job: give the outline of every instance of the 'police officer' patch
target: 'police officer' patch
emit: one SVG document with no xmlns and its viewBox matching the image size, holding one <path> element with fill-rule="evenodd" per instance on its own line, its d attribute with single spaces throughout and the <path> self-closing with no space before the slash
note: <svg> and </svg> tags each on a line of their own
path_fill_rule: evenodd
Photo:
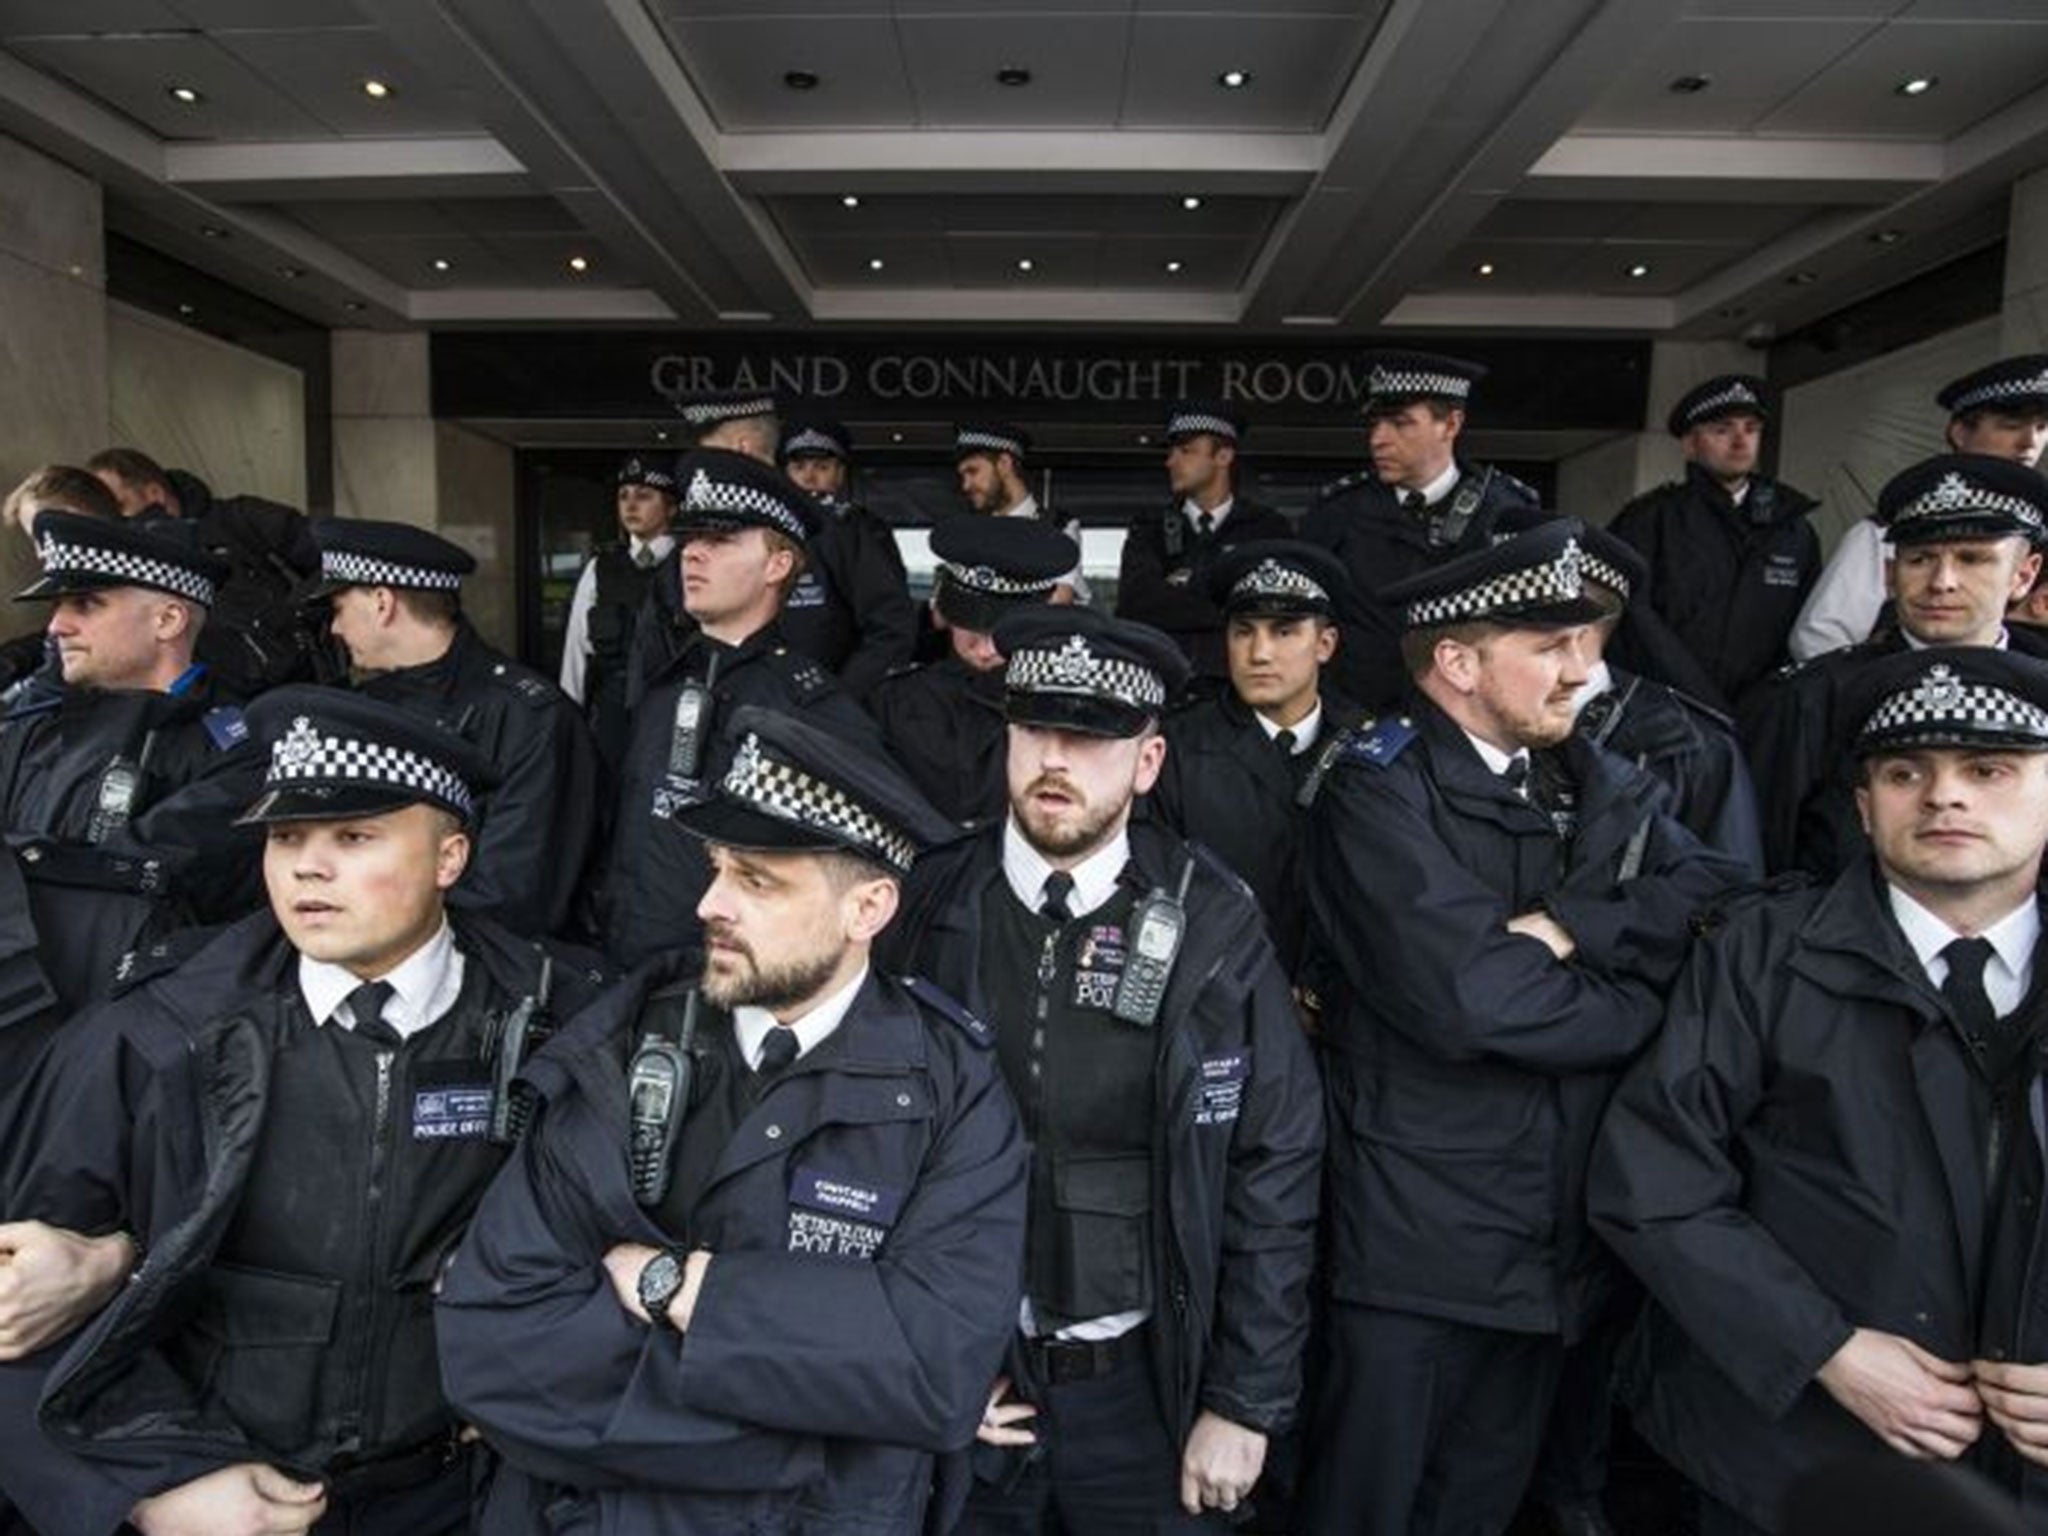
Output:
<svg viewBox="0 0 2048 1536">
<path fill-rule="evenodd" d="M 1194 1117 L 1198 1127 L 1234 1123 L 1241 1112 L 1244 1086 L 1249 1076 L 1251 1054 L 1248 1048 L 1232 1052 L 1203 1058 L 1201 1064 L 1200 1100 Z"/>
<path fill-rule="evenodd" d="M 1800 583 L 1799 563 L 1794 556 L 1783 554 L 1770 554 L 1761 574 L 1766 587 L 1797 587 Z"/>
<path fill-rule="evenodd" d="M 830 1257 L 872 1260 L 901 1208 L 902 1191 L 855 1179 L 840 1177 L 801 1167 L 794 1170 L 790 1192 L 789 1251 Z"/>
<path fill-rule="evenodd" d="M 1126 939 L 1122 926 L 1114 924 L 1098 924 L 1090 927 L 1077 949 L 1073 1003 L 1074 1007 L 1107 1010 L 1113 1005 L 1118 983 L 1127 961 Z"/>
<path fill-rule="evenodd" d="M 492 1095 L 491 1085 L 466 1080 L 473 1067 L 470 1063 L 459 1062 L 446 1064 L 423 1063 L 417 1073 L 413 1100 L 412 1139 L 421 1141 L 478 1140 L 488 1135 Z"/>
</svg>

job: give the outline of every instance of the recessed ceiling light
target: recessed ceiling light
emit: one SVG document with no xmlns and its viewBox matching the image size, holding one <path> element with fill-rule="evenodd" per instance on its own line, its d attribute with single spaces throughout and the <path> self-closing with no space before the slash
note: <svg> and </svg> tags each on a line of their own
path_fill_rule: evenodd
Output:
<svg viewBox="0 0 2048 1536">
<path fill-rule="evenodd" d="M 1218 84 L 1226 89 L 1234 90 L 1243 88 L 1251 82 L 1252 76 L 1250 72 L 1242 69 L 1233 69 L 1222 72 L 1217 78 Z"/>
<path fill-rule="evenodd" d="M 1786 280 L 1791 286 L 1809 286 L 1819 281 L 1819 274 L 1811 270 L 1800 270 L 1790 274 Z"/>
<path fill-rule="evenodd" d="M 809 91 L 817 88 L 820 82 L 819 76 L 813 72 L 802 70 L 791 70 L 784 73 L 783 82 L 787 88 L 797 91 Z"/>
<path fill-rule="evenodd" d="M 870 258 L 868 262 L 868 267 L 870 271 L 877 272 L 884 270 L 885 264 L 883 258 Z"/>
<path fill-rule="evenodd" d="M 192 317 L 196 312 L 195 306 L 188 302 L 180 303 L 177 307 L 178 312 L 181 316 Z"/>
<path fill-rule="evenodd" d="M 1034 261 L 1030 258 L 1020 258 L 1016 263 L 1016 267 L 1019 272 L 1027 273 L 1032 271 L 1034 267 Z"/>
<path fill-rule="evenodd" d="M 1648 264 L 1638 262 L 1628 267 L 1626 275 L 1631 278 L 1638 279 L 1646 277 L 1650 274 L 1651 269 Z"/>
<path fill-rule="evenodd" d="M 1177 274 L 1183 270 L 1183 262 L 1178 259 L 1169 259 L 1164 264 L 1164 270 L 1169 274 Z"/>
<path fill-rule="evenodd" d="M 362 88 L 365 94 L 373 99 L 380 100 L 386 99 L 393 94 L 392 89 L 387 83 L 375 78 L 368 78 L 363 81 Z"/>
<path fill-rule="evenodd" d="M 995 75 L 996 82 L 1007 87 L 1022 87 L 1028 85 L 1033 78 L 1030 69 L 1014 66 L 999 68 Z"/>
<path fill-rule="evenodd" d="M 854 209 L 860 207 L 861 201 L 859 195 L 847 194 L 841 198 L 842 206 L 849 209 Z"/>
<path fill-rule="evenodd" d="M 1678 77 L 1669 82 L 1667 89 L 1672 93 L 1684 95 L 1697 94 L 1707 89 L 1712 84 L 1711 77 L 1703 74 L 1687 74 Z"/>
<path fill-rule="evenodd" d="M 900 431 L 895 431 L 891 433 L 892 442 L 899 444 L 905 441 L 904 433 Z"/>
<path fill-rule="evenodd" d="M 1882 245 L 1889 245 L 1897 243 L 1905 238 L 1905 231 L 1897 228 L 1882 228 L 1872 233 L 1869 237 L 1872 242 Z"/>
<path fill-rule="evenodd" d="M 1186 195 L 1181 200 L 1181 206 L 1188 211 L 1198 210 L 1202 205 L 1202 197 L 1195 195 Z"/>
<path fill-rule="evenodd" d="M 344 302 L 343 306 L 346 311 L 352 313 L 364 313 L 368 307 L 363 301 L 351 299 Z"/>
<path fill-rule="evenodd" d="M 1898 94 L 1910 97 L 1920 96 L 1931 90 L 1938 82 L 1938 77 L 1928 76 L 1915 76 L 1902 81 L 1895 88 Z"/>
<path fill-rule="evenodd" d="M 1151 434 L 1141 433 L 1136 436 L 1136 443 L 1141 446 L 1149 446 L 1151 442 Z"/>
<path fill-rule="evenodd" d="M 1476 275 L 1483 277 L 1490 277 L 1494 275 L 1496 269 L 1494 264 L 1488 261 L 1478 263 L 1475 269 Z"/>
<path fill-rule="evenodd" d="M 446 273 L 451 269 L 451 263 L 445 258 L 435 258 L 431 264 L 435 272 Z"/>
<path fill-rule="evenodd" d="M 587 257 L 579 254 L 569 257 L 567 264 L 571 271 L 580 274 L 585 272 L 589 269 L 590 263 Z"/>
<path fill-rule="evenodd" d="M 214 225 L 201 225 L 198 232 L 207 239 L 222 240 L 229 238 L 229 231 L 222 227 Z"/>
<path fill-rule="evenodd" d="M 187 85 L 172 85 L 167 88 L 167 93 L 174 99 L 183 104 L 192 105 L 202 102 L 205 97 L 197 90 Z"/>
<path fill-rule="evenodd" d="M 277 268 L 279 275 L 291 279 L 296 280 L 304 278 L 307 274 L 307 269 L 294 265 L 283 265 Z"/>
</svg>

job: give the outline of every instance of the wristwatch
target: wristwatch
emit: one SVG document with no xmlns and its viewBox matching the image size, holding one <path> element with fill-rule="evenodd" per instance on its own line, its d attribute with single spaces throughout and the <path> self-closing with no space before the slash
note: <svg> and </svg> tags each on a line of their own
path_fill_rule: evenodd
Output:
<svg viewBox="0 0 2048 1536">
<path fill-rule="evenodd" d="M 670 1249 L 659 1252 L 642 1267 L 637 1282 L 638 1297 L 654 1326 L 679 1332 L 669 1315 L 669 1306 L 682 1287 L 685 1279 L 684 1256 L 679 1250 Z"/>
</svg>

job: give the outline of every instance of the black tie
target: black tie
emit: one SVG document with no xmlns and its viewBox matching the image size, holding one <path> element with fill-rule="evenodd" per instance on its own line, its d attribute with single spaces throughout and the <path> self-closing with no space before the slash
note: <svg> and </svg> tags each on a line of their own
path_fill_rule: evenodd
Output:
<svg viewBox="0 0 2048 1536">
<path fill-rule="evenodd" d="M 1528 785 L 1530 773 L 1530 762 L 1526 756 L 1518 756 L 1510 760 L 1499 775 L 1507 786 L 1521 798 L 1528 799 Z"/>
<path fill-rule="evenodd" d="M 1075 883 L 1071 873 L 1056 869 L 1045 878 L 1039 914 L 1061 923 L 1069 921 L 1073 915 L 1069 900 Z"/>
<path fill-rule="evenodd" d="M 644 570 L 652 567 L 658 561 L 655 553 L 650 546 L 642 546 L 633 553 L 633 561 L 637 567 Z"/>
<path fill-rule="evenodd" d="M 352 990 L 345 999 L 354 1022 L 354 1033 L 380 1045 L 395 1047 L 403 1044 L 403 1037 L 383 1016 L 384 1009 L 395 992 L 395 988 L 387 981 L 366 982 Z"/>
<path fill-rule="evenodd" d="M 1427 504 L 1423 493 L 1415 490 L 1405 490 L 1400 493 L 1401 506 L 1412 511 L 1421 511 L 1425 509 Z"/>
<path fill-rule="evenodd" d="M 1283 759 L 1290 759 L 1295 755 L 1296 737 L 1292 731 L 1284 728 L 1275 733 L 1273 741 Z"/>
<path fill-rule="evenodd" d="M 1988 940 L 1978 937 L 1954 939 L 1941 950 L 1949 968 L 1941 989 L 1957 1021 L 1971 1039 L 1984 1041 L 1987 1049 L 1997 1038 L 1999 1022 L 1984 983 L 1984 969 L 1994 950 Z"/>
<path fill-rule="evenodd" d="M 1198 534 L 1205 538 L 1213 532 L 1214 526 L 1214 515 L 1206 510 L 1197 513 L 1196 524 Z"/>
<path fill-rule="evenodd" d="M 798 1056 L 798 1043 L 792 1028 L 778 1025 L 771 1029 L 762 1044 L 757 1072 L 762 1081 L 771 1081 L 783 1073 Z"/>
</svg>

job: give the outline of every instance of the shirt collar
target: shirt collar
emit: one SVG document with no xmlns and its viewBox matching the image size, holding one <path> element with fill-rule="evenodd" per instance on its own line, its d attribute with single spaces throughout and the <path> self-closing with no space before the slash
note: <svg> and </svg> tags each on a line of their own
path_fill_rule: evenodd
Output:
<svg viewBox="0 0 2048 1536">
<path fill-rule="evenodd" d="M 1234 497 L 1228 497 L 1212 509 L 1205 509 L 1212 528 L 1220 527 L 1234 507 Z M 1199 518 L 1206 512 L 1190 497 L 1183 500 L 1182 510 L 1191 526 L 1199 526 Z"/>
<path fill-rule="evenodd" d="M 1931 648 L 1932 643 L 1920 640 L 1901 624 L 1898 630 L 1910 650 L 1919 651 Z M 2002 624 L 1998 637 L 1993 646 L 1994 649 L 2003 650 L 2008 649 L 2008 632 Z"/>
<path fill-rule="evenodd" d="M 652 551 L 655 563 L 666 558 L 675 545 L 674 535 L 662 532 L 651 539 L 643 539 L 636 535 L 630 535 L 628 540 L 629 552 L 636 560 L 643 550 Z"/>
<path fill-rule="evenodd" d="M 1023 498 L 1012 506 L 1005 509 L 997 515 L 1005 517 L 1035 517 L 1039 515 L 1039 506 L 1034 495 L 1027 493 Z"/>
<path fill-rule="evenodd" d="M 1497 776 L 1505 773 L 1511 763 L 1526 760 L 1529 756 L 1527 748 L 1520 748 L 1512 754 L 1504 753 L 1495 746 L 1469 731 L 1463 732 L 1488 769 Z"/>
<path fill-rule="evenodd" d="M 1460 478 L 1459 465 L 1454 457 L 1443 471 L 1420 489 L 1426 505 L 1434 505 L 1450 495 Z"/>
<path fill-rule="evenodd" d="M 1313 747 L 1319 735 L 1324 713 L 1324 708 L 1320 697 L 1308 714 L 1292 725 L 1284 728 L 1292 732 L 1294 739 L 1292 755 L 1300 755 Z M 1251 713 L 1270 741 L 1276 739 L 1282 727 L 1255 708 Z"/>
<path fill-rule="evenodd" d="M 1114 893 L 1117 881 L 1130 857 L 1127 824 L 1105 845 L 1068 871 L 1075 884 L 1067 903 L 1073 916 L 1079 917 L 1105 904 Z M 1054 868 L 1024 837 L 1013 814 L 1006 820 L 1003 841 L 1003 872 L 1013 894 L 1034 913 L 1042 904 L 1044 883 Z"/>
<path fill-rule="evenodd" d="M 465 958 L 455 944 L 452 929 L 445 919 L 436 934 L 391 971 L 368 980 L 388 982 L 394 990 L 382 1017 L 400 1035 L 407 1038 L 433 1024 L 453 1006 L 461 990 Z M 297 963 L 300 991 L 316 1028 L 331 1020 L 353 1030 L 357 1022 L 351 1012 L 336 1013 L 346 999 L 365 980 L 343 966 L 315 959 L 301 952 Z"/>
<path fill-rule="evenodd" d="M 807 1013 L 783 1026 L 768 1009 L 743 1004 L 732 1011 L 732 1020 L 744 1058 L 751 1069 L 759 1070 L 763 1046 L 771 1031 L 784 1026 L 795 1032 L 799 1059 L 835 1033 L 842 1024 L 859 990 L 869 976 L 869 966 L 863 965 L 857 975 L 843 987 L 811 1008 Z"/>
<path fill-rule="evenodd" d="M 1990 943 L 1998 961 L 2014 976 L 2026 975 L 2041 928 L 2038 899 L 2032 892 L 2018 907 L 1977 935 Z M 1949 943 L 1963 936 L 1901 888 L 1888 882 L 1887 889 L 1891 910 L 1921 966 L 1926 970 Z"/>
</svg>

